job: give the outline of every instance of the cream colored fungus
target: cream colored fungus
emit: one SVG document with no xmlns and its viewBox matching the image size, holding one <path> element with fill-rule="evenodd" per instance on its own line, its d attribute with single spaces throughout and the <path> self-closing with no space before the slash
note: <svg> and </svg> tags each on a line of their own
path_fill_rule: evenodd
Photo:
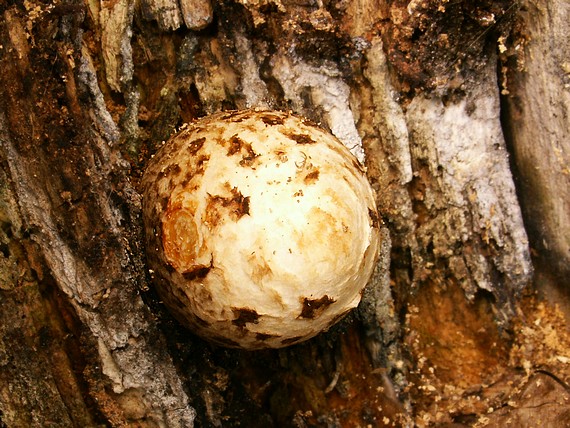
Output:
<svg viewBox="0 0 570 428">
<path fill-rule="evenodd" d="M 283 112 L 246 110 L 216 114 L 193 123 L 166 143 L 151 161 L 143 179 L 145 226 L 149 267 L 154 271 L 158 291 L 167 306 L 181 322 L 203 337 L 224 345 L 249 349 L 277 348 L 304 341 L 329 328 L 359 303 L 362 292 L 373 270 L 379 247 L 379 236 L 374 195 L 362 168 L 350 153 L 336 138 L 307 121 Z"/>
</svg>

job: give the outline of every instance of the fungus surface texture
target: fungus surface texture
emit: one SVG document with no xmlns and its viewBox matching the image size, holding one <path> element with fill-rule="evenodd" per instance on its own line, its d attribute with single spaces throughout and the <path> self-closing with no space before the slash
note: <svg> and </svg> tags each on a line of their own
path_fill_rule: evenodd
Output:
<svg viewBox="0 0 570 428">
<path fill-rule="evenodd" d="M 225 346 L 249 349 L 278 348 L 304 341 L 329 328 L 357 305 L 374 268 L 379 248 L 378 220 L 374 196 L 363 169 L 348 149 L 332 135 L 310 122 L 288 113 L 273 111 L 243 110 L 215 114 L 188 125 L 166 143 L 151 160 L 142 181 L 147 258 L 160 297 L 179 321 L 204 338 Z"/>
</svg>

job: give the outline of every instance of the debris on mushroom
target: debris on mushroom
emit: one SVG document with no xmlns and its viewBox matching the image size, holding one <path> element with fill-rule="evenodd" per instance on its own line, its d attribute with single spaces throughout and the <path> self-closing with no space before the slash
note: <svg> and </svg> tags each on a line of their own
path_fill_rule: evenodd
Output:
<svg viewBox="0 0 570 428">
<path fill-rule="evenodd" d="M 363 169 L 350 152 L 333 136 L 309 121 L 285 112 L 245 110 L 219 113 L 194 122 L 170 139 L 151 160 L 143 178 L 143 205 L 148 263 L 161 299 L 180 322 L 204 338 L 225 346 L 249 349 L 278 348 L 304 341 L 331 327 L 357 305 L 374 268 L 379 248 L 378 220 L 374 196 Z"/>
</svg>

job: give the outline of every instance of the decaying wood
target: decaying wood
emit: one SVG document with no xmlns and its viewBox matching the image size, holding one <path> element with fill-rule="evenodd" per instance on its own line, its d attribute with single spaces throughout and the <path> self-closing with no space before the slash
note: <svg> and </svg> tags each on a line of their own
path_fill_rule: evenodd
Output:
<svg viewBox="0 0 570 428">
<path fill-rule="evenodd" d="M 415 97 L 408 107 L 406 117 L 410 136 L 414 175 L 412 186 L 414 210 L 416 215 L 417 228 L 414 232 L 418 245 L 417 281 L 448 281 L 453 276 L 471 297 L 480 289 L 493 293 L 499 304 L 500 318 L 507 321 L 513 314 L 514 298 L 529 281 L 531 270 L 528 242 L 522 221 L 509 168 L 508 158 L 499 119 L 499 98 L 493 62 L 480 73 L 478 85 L 468 92 L 463 99 L 446 106 L 440 98 Z"/>
<path fill-rule="evenodd" d="M 212 6 L 209 0 L 183 0 L 179 1 L 171 0 L 142 0 L 140 6 L 140 12 L 144 19 L 150 21 L 156 21 L 162 30 L 176 30 L 184 25 L 191 30 L 200 30 L 207 26 L 213 19 L 213 13 Z M 134 6 L 134 1 L 127 1 L 129 9 Z M 115 31 L 113 28 L 109 31 Z"/>
<path fill-rule="evenodd" d="M 96 3 L 91 3 L 94 10 L 91 10 L 91 15 L 101 27 L 101 50 L 105 66 L 106 78 L 107 82 L 112 90 L 120 92 L 124 86 L 130 83 L 133 71 L 131 39 L 132 33 L 131 27 L 134 13 L 134 2 L 126 0 L 108 4 L 103 2 L 98 10 Z"/>
<path fill-rule="evenodd" d="M 570 5 L 566 2 L 549 1 L 545 2 L 523 1 L 518 44 L 514 48 L 525 53 L 524 58 L 505 62 L 502 71 L 505 87 L 506 117 L 505 124 L 519 177 L 519 186 L 522 205 L 532 245 L 546 270 L 557 278 L 563 285 L 564 294 L 568 292 L 567 281 L 570 275 L 570 70 L 570 37 L 566 28 L 570 17 Z M 505 56 L 515 53 L 507 50 Z"/>
<path fill-rule="evenodd" d="M 44 425 L 49 419 L 60 420 L 67 425 L 80 425 L 90 415 L 85 408 L 97 402 L 98 411 L 114 425 L 131 419 L 146 419 L 157 425 L 191 426 L 195 412 L 188 406 L 188 401 L 170 358 L 164 351 L 164 340 L 154 325 L 153 316 L 140 298 L 138 286 L 145 283 L 140 252 L 130 243 L 136 244 L 138 227 L 131 216 L 137 211 L 125 210 L 126 201 L 136 207 L 139 199 L 127 180 L 125 162 L 110 149 L 118 138 L 118 132 L 103 103 L 94 68 L 81 56 L 81 45 L 74 44 L 71 36 L 67 41 L 31 49 L 25 32 L 25 18 L 9 11 L 5 14 L 7 26 L 3 27 L 2 44 L 7 47 L 1 63 L 4 71 L 0 120 L 2 163 L 9 176 L 5 184 L 13 193 L 20 212 L 12 210 L 5 224 L 16 238 L 25 233 L 31 237 L 27 246 L 28 257 L 48 270 L 35 281 L 15 279 L 8 287 L 7 297 L 16 305 L 18 294 L 26 297 L 20 310 L 24 312 L 39 311 L 39 320 L 15 326 L 4 311 L 4 338 L 33 335 L 34 329 L 43 329 L 48 344 L 52 335 L 63 341 L 65 338 L 57 321 L 50 321 L 51 312 L 60 310 L 46 299 L 46 310 L 38 309 L 32 293 L 38 293 L 39 282 L 56 286 L 65 295 L 67 310 L 76 318 L 81 336 L 74 338 L 86 353 L 83 373 L 74 373 L 74 363 L 64 357 L 55 360 L 48 354 L 52 346 L 41 346 L 46 354 L 32 352 L 33 346 L 24 353 L 22 347 L 11 348 L 11 342 L 3 342 L 4 352 L 15 361 L 23 358 L 43 369 L 48 380 L 45 389 L 27 388 L 26 382 L 12 383 L 24 369 L 21 364 L 12 365 L 16 373 L 3 385 L 3 419 L 10 426 L 22 426 L 29 409 L 31 425 Z M 33 277 L 33 269 L 26 270 L 26 255 L 16 260 L 24 278 Z M 37 75 L 48 70 L 54 60 L 60 72 L 55 79 L 50 73 L 39 77 Z M 81 404 L 82 388 L 86 388 L 91 404 Z M 51 412 L 43 413 L 41 403 L 49 403 Z M 45 54 L 47 70 L 37 61 Z M 33 386 L 43 375 L 29 380 Z M 68 382 L 76 387 L 63 388 Z M 65 406 L 79 400 L 79 405 Z M 76 374 L 83 379 L 74 380 Z"/>
<path fill-rule="evenodd" d="M 488 366 L 506 364 L 506 337 L 521 291 L 530 280 L 532 270 L 526 236 L 511 174 L 502 131 L 496 67 L 496 42 L 509 28 L 517 9 L 511 1 L 468 3 L 355 1 L 351 2 L 294 1 L 124 0 L 99 2 L 77 1 L 49 6 L 32 1 L 0 8 L 0 160 L 1 164 L 0 245 L 0 426 L 44 426 L 53 419 L 65 426 L 193 426 L 347 426 L 412 423 L 416 398 L 429 388 L 420 386 L 421 368 L 440 361 L 446 382 L 488 382 Z M 140 197 L 136 190 L 143 167 L 158 145 L 186 120 L 224 109 L 256 106 L 292 110 L 326 126 L 367 165 L 385 227 L 382 258 L 357 311 L 332 330 L 299 347 L 253 354 L 209 346 L 172 321 L 149 285 L 141 241 Z M 509 134 L 525 154 L 540 123 L 529 106 L 537 99 L 529 76 L 516 89 L 529 116 L 509 118 L 519 131 Z M 542 237 L 561 251 L 565 248 L 550 228 Z M 527 223 L 544 207 L 532 204 Z M 542 139 L 541 149 L 531 155 L 538 158 L 550 140 Z M 556 133 L 562 151 L 564 123 Z M 527 195 L 540 183 L 528 180 Z M 557 212 L 570 198 L 563 197 Z"/>
</svg>

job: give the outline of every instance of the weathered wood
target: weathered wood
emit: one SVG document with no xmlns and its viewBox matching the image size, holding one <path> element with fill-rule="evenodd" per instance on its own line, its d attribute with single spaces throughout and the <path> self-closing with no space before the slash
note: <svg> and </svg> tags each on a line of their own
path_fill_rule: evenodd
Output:
<svg viewBox="0 0 570 428">
<path fill-rule="evenodd" d="M 50 277 L 48 272 L 44 272 L 39 261 L 28 258 L 28 253 L 37 252 L 36 244 L 26 237 L 16 200 L 10 188 L 8 177 L 0 171 L 0 216 L 1 220 L 0 245 L 2 249 L 0 287 L 0 417 L 4 426 L 37 426 L 47 420 L 59 421 L 64 426 L 80 425 L 91 426 L 96 424 L 98 416 L 92 409 L 89 399 L 81 399 L 85 386 L 80 373 L 88 362 L 83 358 L 75 358 L 66 351 L 77 346 L 81 335 L 81 328 L 66 317 L 67 304 Z"/>
<path fill-rule="evenodd" d="M 91 15 L 95 21 L 96 24 L 100 26 L 101 40 L 101 50 L 105 67 L 106 80 L 113 91 L 121 92 L 123 87 L 131 82 L 133 71 L 131 39 L 132 35 L 132 23 L 134 12 L 134 2 L 129 0 L 123 0 L 116 2 L 89 3 Z"/>
<path fill-rule="evenodd" d="M 505 124 L 508 139 L 514 155 L 514 163 L 518 172 L 518 188 L 532 246 L 543 267 L 540 271 L 555 276 L 555 281 L 565 283 L 570 276 L 570 70 L 570 38 L 567 29 L 570 18 L 570 6 L 568 2 L 551 0 L 545 2 L 521 1 L 520 30 L 516 46 L 511 49 L 519 51 L 519 63 L 508 61 L 504 63 L 502 73 L 505 78 Z M 517 52 L 506 51 L 505 55 L 512 55 Z M 568 292 L 567 286 L 563 286 L 564 294 Z"/>
<path fill-rule="evenodd" d="M 417 225 L 414 234 L 418 243 L 415 279 L 419 281 L 446 282 L 453 276 L 469 296 L 473 297 L 479 289 L 492 292 L 498 303 L 499 318 L 504 321 L 514 315 L 515 297 L 528 284 L 532 271 L 528 243 L 516 197 L 500 123 L 499 98 L 495 73 L 495 66 L 492 62 L 479 76 L 478 84 L 459 101 L 446 104 L 438 97 L 415 97 L 408 107 L 406 117 L 410 135 L 413 170 L 412 197 Z"/>
<path fill-rule="evenodd" d="M 180 0 L 180 7 L 182 15 L 183 16 L 185 25 L 190 29 L 195 30 L 201 30 L 211 23 L 213 19 L 213 9 L 210 0 Z"/>
<path fill-rule="evenodd" d="M 34 329 L 44 329 L 46 337 L 65 338 L 64 328 L 58 316 L 70 316 L 80 335 L 72 352 L 86 352 L 79 373 L 61 350 L 49 355 L 56 345 L 42 346 L 44 354 L 37 354 L 32 344 L 25 353 L 22 346 L 11 348 L 4 342 L 7 360 L 37 362 L 48 366 L 46 388 L 41 388 L 43 375 L 36 373 L 29 391 L 25 382 L 14 384 L 19 386 L 5 402 L 3 419 L 10 425 L 23 426 L 27 414 L 25 406 L 32 406 L 32 426 L 44 426 L 52 417 L 66 425 L 91 425 L 89 418 L 103 417 L 115 426 L 138 420 L 148 420 L 157 425 L 191 426 L 194 416 L 171 359 L 164 350 L 164 339 L 156 328 L 153 316 L 141 299 L 139 287 L 146 283 L 140 253 L 137 249 L 140 229 L 136 222 L 139 198 L 128 181 L 125 162 L 112 148 L 120 134 L 105 107 L 94 70 L 78 36 L 78 20 L 60 24 L 59 31 L 67 33 L 61 41 L 48 37 L 53 17 L 45 17 L 46 30 L 37 29 L 31 34 L 43 37 L 31 48 L 24 17 L 12 10 L 5 12 L 1 35 L 3 44 L 0 124 L 2 163 L 8 175 L 4 183 L 17 201 L 19 212 L 11 211 L 7 222 L 14 236 L 29 235 L 30 244 L 17 262 L 19 269 L 28 277 L 26 258 L 38 263 L 45 272 L 36 280 L 8 285 L 6 305 L 13 310 L 12 317 L 19 320 L 18 312 L 36 313 L 39 320 L 31 324 L 13 323 L 4 315 L 5 328 L 9 326 L 7 338 L 21 335 L 34 337 Z M 66 314 L 60 313 L 54 297 L 65 300 Z M 46 296 L 37 295 L 37 288 L 47 288 Z M 52 410 L 43 412 L 43 402 Z M 55 310 L 56 321 L 49 320 Z M 19 405 L 20 395 L 26 405 Z M 22 304 L 16 297 L 24 295 Z"/>
</svg>

